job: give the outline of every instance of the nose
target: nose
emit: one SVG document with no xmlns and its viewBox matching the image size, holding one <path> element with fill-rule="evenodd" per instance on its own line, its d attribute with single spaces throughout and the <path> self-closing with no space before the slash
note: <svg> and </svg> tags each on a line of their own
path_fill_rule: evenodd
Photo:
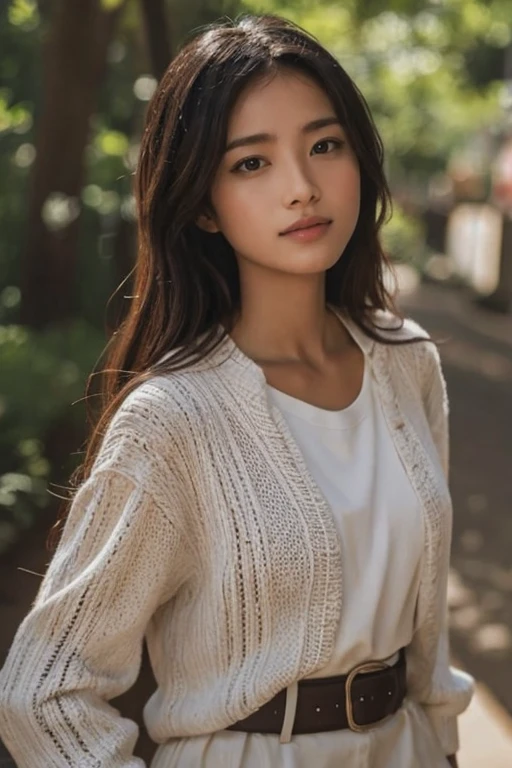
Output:
<svg viewBox="0 0 512 768">
<path fill-rule="evenodd" d="M 284 187 L 284 197 L 283 202 L 286 207 L 304 206 L 313 201 L 317 201 L 321 195 L 319 187 L 313 176 L 312 170 L 298 160 L 294 159 L 289 162 L 284 169 L 285 178 Z"/>
</svg>

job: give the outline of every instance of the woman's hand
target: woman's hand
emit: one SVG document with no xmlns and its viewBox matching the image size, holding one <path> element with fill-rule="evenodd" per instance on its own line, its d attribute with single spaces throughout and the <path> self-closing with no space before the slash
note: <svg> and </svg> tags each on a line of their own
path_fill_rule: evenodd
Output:
<svg viewBox="0 0 512 768">
<path fill-rule="evenodd" d="M 455 754 L 448 756 L 447 759 L 449 763 L 452 768 L 458 768 L 457 758 Z"/>
</svg>

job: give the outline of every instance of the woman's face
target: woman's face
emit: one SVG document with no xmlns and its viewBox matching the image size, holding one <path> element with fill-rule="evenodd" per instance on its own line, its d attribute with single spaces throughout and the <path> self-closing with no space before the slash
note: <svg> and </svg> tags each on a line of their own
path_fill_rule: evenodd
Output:
<svg viewBox="0 0 512 768">
<path fill-rule="evenodd" d="M 200 216 L 198 225 L 211 232 L 221 231 L 233 248 L 242 268 L 244 260 L 267 269 L 297 274 L 311 274 L 323 272 L 337 262 L 355 229 L 359 213 L 360 197 L 359 165 L 327 95 L 311 78 L 299 72 L 286 70 L 269 79 L 254 82 L 242 93 L 231 114 L 228 129 L 227 146 L 211 190 L 213 217 Z M 282 233 L 299 220 L 318 216 L 330 223 L 291 234 Z"/>
</svg>

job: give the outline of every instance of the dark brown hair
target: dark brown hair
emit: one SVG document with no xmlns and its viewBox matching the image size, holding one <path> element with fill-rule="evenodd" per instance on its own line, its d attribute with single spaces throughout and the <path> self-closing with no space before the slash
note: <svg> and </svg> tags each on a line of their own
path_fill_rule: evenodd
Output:
<svg viewBox="0 0 512 768">
<path fill-rule="evenodd" d="M 87 394 L 94 376 L 101 375 L 101 406 L 87 445 L 84 462 L 71 477 L 75 486 L 87 478 L 110 419 L 128 393 L 155 372 L 178 370 L 207 355 L 223 340 L 225 333 L 219 336 L 219 322 L 228 333 L 240 304 L 238 267 L 232 248 L 222 234 L 209 234 L 196 227 L 195 220 L 208 208 L 211 185 L 225 150 L 230 113 L 240 93 L 256 78 L 272 74 L 284 67 L 298 70 L 314 79 L 328 96 L 357 157 L 361 176 L 360 214 L 352 237 L 338 260 L 326 273 L 326 302 L 342 309 L 372 338 L 380 340 L 371 310 L 388 309 L 400 316 L 383 281 L 387 260 L 379 240 L 379 232 L 391 209 L 390 194 L 383 170 L 383 146 L 363 95 L 336 59 L 305 31 L 286 19 L 268 15 L 245 15 L 236 20 L 217 23 L 206 28 L 186 43 L 167 69 L 148 107 L 135 182 L 138 223 L 138 248 L 131 302 L 125 318 L 107 346 L 105 368 L 88 379 Z M 173 350 L 172 360 L 156 365 L 163 355 Z"/>
</svg>

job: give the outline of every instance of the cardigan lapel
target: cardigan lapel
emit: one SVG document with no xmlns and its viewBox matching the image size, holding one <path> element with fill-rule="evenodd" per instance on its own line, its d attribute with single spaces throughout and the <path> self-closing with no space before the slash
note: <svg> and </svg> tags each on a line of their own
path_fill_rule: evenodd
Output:
<svg viewBox="0 0 512 768">
<path fill-rule="evenodd" d="M 427 623 L 435 627 L 437 606 L 436 595 L 436 582 L 439 563 L 443 558 L 443 548 L 449 538 L 445 535 L 447 528 L 445 511 L 436 476 L 436 470 L 416 431 L 407 416 L 404 406 L 408 395 L 402 391 L 405 383 L 390 354 L 390 345 L 379 345 L 374 356 L 374 368 L 383 410 L 396 447 L 410 481 L 419 499 L 423 514 L 425 544 L 418 603 L 417 621 L 419 626 Z"/>
</svg>

